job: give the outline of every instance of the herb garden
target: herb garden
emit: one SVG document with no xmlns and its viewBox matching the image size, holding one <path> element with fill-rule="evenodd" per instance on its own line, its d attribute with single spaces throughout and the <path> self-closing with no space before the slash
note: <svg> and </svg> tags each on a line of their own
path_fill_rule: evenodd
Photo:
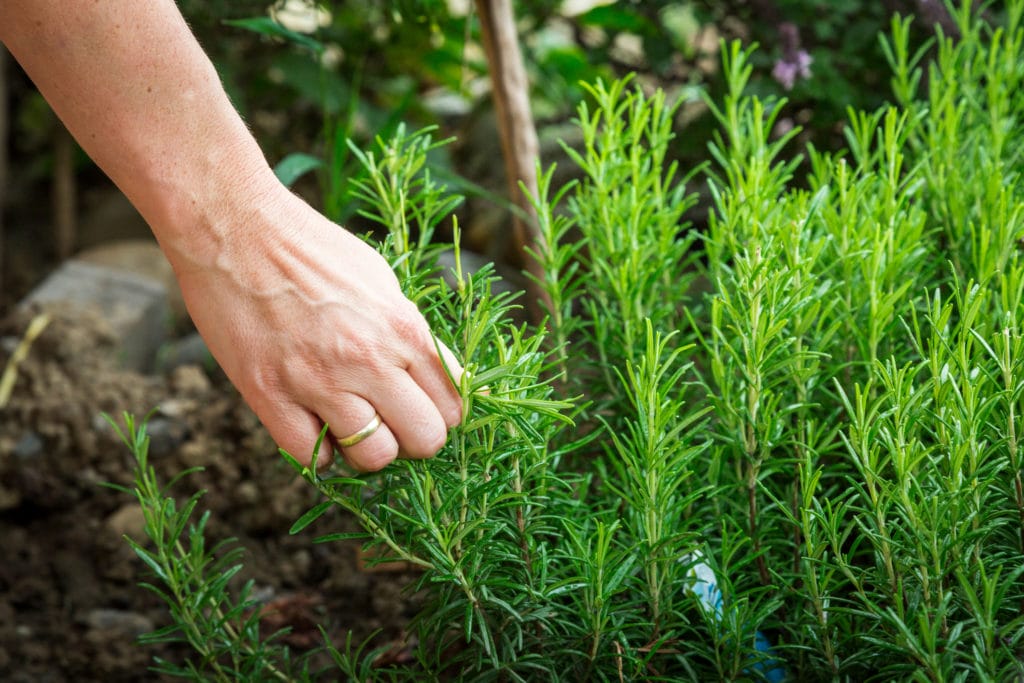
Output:
<svg viewBox="0 0 1024 683">
<path fill-rule="evenodd" d="M 432 238 L 456 202 L 425 162 L 439 140 L 403 129 L 357 156 L 367 171 L 357 190 L 369 216 L 390 231 L 382 248 L 443 342 L 459 350 L 469 372 L 461 384 L 466 416 L 440 455 L 430 461 L 403 461 L 370 476 L 295 467 L 323 498 L 292 527 L 313 530 L 324 515 L 352 514 L 364 530 L 356 535 L 381 560 L 401 560 L 418 568 L 409 589 L 420 595 L 411 662 L 375 666 L 374 641 L 327 644 L 332 666 L 319 669 L 260 632 L 246 592 L 230 582 L 236 557 L 204 546 L 200 497 L 175 505 L 147 463 L 145 425 L 129 419 L 124 435 L 139 461 L 136 488 L 153 545 L 132 541 L 175 619 L 148 639 L 182 638 L 196 649 L 190 665 L 161 662 L 161 668 L 221 679 L 480 680 L 1013 680 L 1024 674 L 1024 491 L 1020 437 L 1024 373 L 1021 152 L 1024 147 L 1024 2 L 1012 1 L 993 25 L 965 5 L 954 12 L 958 37 L 939 34 L 926 51 L 910 49 L 908 20 L 895 18 L 884 44 L 896 103 L 876 110 L 849 110 L 845 151 L 793 150 L 795 131 L 773 135 L 782 102 L 747 94 L 753 47 L 723 45 L 724 98 L 706 100 L 717 121 L 708 167 L 685 169 L 668 159 L 678 102 L 627 79 L 590 84 L 576 115 L 584 144 L 568 151 L 581 179 L 558 187 L 543 167 L 534 204 L 545 244 L 535 252 L 550 307 L 541 326 L 516 322 L 522 296 L 495 293 L 492 271 L 461 269 L 456 224 L 455 267 L 443 274 L 436 257 L 448 246 Z M 706 178 L 712 205 L 706 232 L 689 229 L 684 219 L 700 178 Z"/>
</svg>

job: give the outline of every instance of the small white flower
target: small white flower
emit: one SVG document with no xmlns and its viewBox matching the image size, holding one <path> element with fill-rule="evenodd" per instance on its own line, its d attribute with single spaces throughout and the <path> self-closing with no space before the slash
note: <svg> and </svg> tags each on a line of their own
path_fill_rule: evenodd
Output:
<svg viewBox="0 0 1024 683">
<path fill-rule="evenodd" d="M 330 12 L 318 4 L 304 0 L 286 0 L 283 5 L 271 7 L 270 16 L 285 28 L 298 33 L 309 34 L 315 33 L 318 28 L 330 25 L 332 18 Z"/>
</svg>

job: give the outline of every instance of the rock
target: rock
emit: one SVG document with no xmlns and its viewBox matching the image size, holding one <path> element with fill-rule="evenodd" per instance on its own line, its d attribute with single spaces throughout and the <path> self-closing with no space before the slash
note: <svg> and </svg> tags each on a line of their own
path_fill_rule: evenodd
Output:
<svg viewBox="0 0 1024 683">
<path fill-rule="evenodd" d="M 164 286 L 168 305 L 176 321 L 187 319 L 187 313 L 182 295 L 172 268 L 157 244 L 153 239 L 121 239 L 104 243 L 82 251 L 75 255 L 74 260 L 117 270 L 158 281 Z"/>
<path fill-rule="evenodd" d="M 212 459 L 209 455 L 206 448 L 202 442 L 198 441 L 189 441 L 183 445 L 180 451 L 179 456 L 182 462 L 185 467 L 204 467 L 209 465 Z"/>
<path fill-rule="evenodd" d="M 248 505 L 253 505 L 260 501 L 261 497 L 259 488 L 254 482 L 247 480 L 240 483 L 236 489 L 236 500 L 240 503 Z"/>
<path fill-rule="evenodd" d="M 12 454 L 17 457 L 23 459 L 31 459 L 37 457 L 43 453 L 44 449 L 44 444 L 39 434 L 31 430 L 22 434 L 22 435 L 13 447 Z"/>
<path fill-rule="evenodd" d="M 87 309 L 94 310 L 111 328 L 118 342 L 118 358 L 125 368 L 145 372 L 153 366 L 157 350 L 164 340 L 169 313 L 165 286 L 157 280 L 103 266 L 72 260 L 65 263 L 48 277 L 19 304 L 23 308 L 38 306 L 44 309 L 56 308 Z"/>
<path fill-rule="evenodd" d="M 126 536 L 138 541 L 144 537 L 145 531 L 145 518 L 141 506 L 137 502 L 125 504 L 105 520 L 106 527 L 118 538 Z"/>
<path fill-rule="evenodd" d="M 158 407 L 159 414 L 168 418 L 184 421 L 198 406 L 198 402 L 192 399 L 182 398 L 170 398 L 162 401 Z"/>
<path fill-rule="evenodd" d="M 194 365 L 184 365 L 173 370 L 169 379 L 171 388 L 177 395 L 192 396 L 200 396 L 206 394 L 211 388 L 210 380 L 201 367 Z"/>
<path fill-rule="evenodd" d="M 185 442 L 189 434 L 189 427 L 181 420 L 160 415 L 152 417 L 148 422 L 147 430 L 150 440 L 150 454 L 159 457 L 171 454 Z"/>
<path fill-rule="evenodd" d="M 98 608 L 89 611 L 83 618 L 84 623 L 92 629 L 118 635 L 129 637 L 133 639 L 154 630 L 154 626 L 152 620 L 145 616 L 134 612 L 124 610 L 105 608 Z"/>
<path fill-rule="evenodd" d="M 265 604 L 275 599 L 276 593 L 274 586 L 270 585 L 264 585 L 260 586 L 255 586 L 249 596 L 252 601 L 257 604 Z"/>
</svg>

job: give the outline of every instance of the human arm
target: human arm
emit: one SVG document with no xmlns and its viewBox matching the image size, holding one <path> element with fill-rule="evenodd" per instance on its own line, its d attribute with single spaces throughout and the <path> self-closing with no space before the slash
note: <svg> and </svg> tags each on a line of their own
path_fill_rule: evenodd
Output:
<svg viewBox="0 0 1024 683">
<path fill-rule="evenodd" d="M 357 431 L 379 412 L 384 425 L 361 443 L 343 450 L 347 459 L 359 469 L 379 469 L 401 452 L 414 458 L 431 456 L 444 444 L 447 429 L 461 419 L 461 401 L 438 356 L 429 328 L 413 304 L 404 297 L 386 261 L 360 239 L 328 221 L 278 183 L 256 143 L 227 98 L 210 61 L 199 47 L 172 0 L 114 0 L 67 3 L 57 0 L 0 0 L 0 36 L 85 150 L 126 194 L 150 225 L 177 276 L 191 316 L 218 362 L 280 446 L 306 462 L 324 421 L 338 438 Z M 448 369 L 456 378 L 462 371 L 454 357 L 442 347 Z"/>
</svg>

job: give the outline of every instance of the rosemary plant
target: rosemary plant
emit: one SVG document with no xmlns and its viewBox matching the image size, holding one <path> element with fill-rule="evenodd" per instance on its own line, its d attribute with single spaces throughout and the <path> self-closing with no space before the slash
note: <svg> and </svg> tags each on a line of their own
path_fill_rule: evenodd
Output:
<svg viewBox="0 0 1024 683">
<path fill-rule="evenodd" d="M 354 152 L 368 171 L 358 190 L 370 216 L 391 231 L 384 247 L 409 294 L 425 310 L 441 340 L 462 352 L 464 419 L 438 458 L 397 463 L 378 475 L 320 475 L 286 456 L 324 500 L 294 524 L 297 531 L 340 509 L 360 520 L 365 544 L 422 568 L 414 587 L 428 596 L 415 623 L 415 665 L 376 668 L 371 645 L 327 646 L 342 674 L 358 680 L 1009 680 L 1024 676 L 1024 455 L 1018 421 L 1024 409 L 1024 192 L 1021 185 L 1024 139 L 1024 0 L 978 12 L 965 0 L 956 11 L 958 36 L 935 36 L 932 61 L 908 51 L 909 20 L 895 18 L 883 48 L 892 65 L 895 104 L 877 111 L 850 111 L 844 153 L 794 149 L 797 132 L 771 134 L 785 103 L 747 95 L 751 49 L 723 45 L 727 96 L 707 104 L 719 122 L 707 175 L 714 210 L 703 235 L 684 224 L 690 178 L 670 163 L 676 103 L 624 81 L 593 85 L 578 117 L 585 144 L 572 155 L 580 180 L 558 189 L 543 169 L 534 203 L 546 244 L 538 253 L 552 310 L 539 329 L 514 322 L 515 297 L 494 293 L 492 272 L 464 273 L 457 254 L 453 273 L 441 273 L 433 231 L 457 204 L 422 163 L 435 144 L 427 132 L 399 133 L 372 153 Z M 186 532 L 197 498 L 178 509 L 146 466 L 144 431 L 129 421 L 126 439 L 140 461 L 136 487 L 156 550 L 133 545 L 164 586 L 174 623 L 151 638 L 181 637 L 196 647 L 197 659 L 176 673 L 230 678 L 315 677 L 275 641 L 260 641 L 241 598 L 227 600 L 233 556 L 215 560 L 202 543 L 203 518 Z"/>
<path fill-rule="evenodd" d="M 124 414 L 125 429 L 111 421 L 112 426 L 131 449 L 137 463 L 133 492 L 143 511 L 146 536 L 154 543 L 151 549 L 130 538 L 129 545 L 152 572 L 156 581 L 140 584 L 167 602 L 173 621 L 170 625 L 141 637 L 142 644 L 183 643 L 195 651 L 196 657 L 182 665 L 157 659 L 153 668 L 158 673 L 198 680 L 228 681 L 243 680 L 291 681 L 305 670 L 302 663 L 292 661 L 287 648 L 279 646 L 272 638 L 261 638 L 256 602 L 249 598 L 253 586 L 248 582 L 235 592 L 228 589 L 232 579 L 242 568 L 240 557 L 242 551 L 231 538 L 208 549 L 204 534 L 210 513 L 202 513 L 194 523 L 191 518 L 203 493 L 195 493 L 180 508 L 167 489 L 195 470 L 184 470 L 165 487 L 161 487 L 154 468 L 148 464 L 149 439 L 144 422 L 137 424 L 131 415 Z M 126 488 L 110 485 L 127 492 Z"/>
</svg>

